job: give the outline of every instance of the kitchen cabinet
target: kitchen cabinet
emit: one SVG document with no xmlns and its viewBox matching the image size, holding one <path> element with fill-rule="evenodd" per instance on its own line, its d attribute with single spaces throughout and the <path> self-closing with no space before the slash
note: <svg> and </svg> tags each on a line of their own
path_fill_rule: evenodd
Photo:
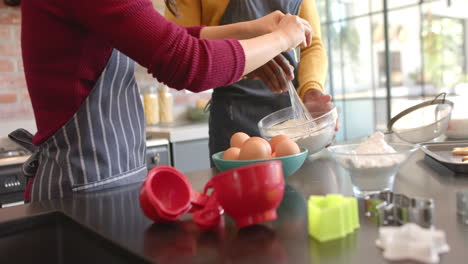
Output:
<svg viewBox="0 0 468 264">
<path fill-rule="evenodd" d="M 170 147 L 169 142 L 165 139 L 149 139 L 146 143 L 146 161 L 148 170 L 159 165 L 172 165 L 171 158 Z"/>
<path fill-rule="evenodd" d="M 147 126 L 147 139 L 167 139 L 170 145 L 172 165 L 182 172 L 186 172 L 203 169 L 210 168 L 210 161 L 208 143 L 208 124 L 205 122 L 200 122 L 196 123 L 192 122 L 177 122 L 169 124 L 161 124 L 157 126 Z"/>
<path fill-rule="evenodd" d="M 200 139 L 188 141 L 177 142 L 171 143 L 174 163 L 174 166 L 179 170 L 183 172 L 187 172 L 196 170 L 205 169 L 210 167 L 210 161 L 208 143 L 208 139 L 207 138 L 203 139 Z"/>
</svg>

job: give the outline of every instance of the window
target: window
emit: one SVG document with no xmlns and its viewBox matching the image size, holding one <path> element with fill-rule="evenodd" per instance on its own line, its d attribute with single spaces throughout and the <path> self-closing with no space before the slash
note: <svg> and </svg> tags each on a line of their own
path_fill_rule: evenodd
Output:
<svg viewBox="0 0 468 264">
<path fill-rule="evenodd" d="M 468 51 L 468 1 L 462 0 L 316 0 L 322 22 L 323 38 L 329 58 L 329 72 L 326 85 L 340 111 L 341 128 L 337 136 L 337 140 L 347 140 L 368 135 L 376 130 L 385 130 L 389 119 L 406 108 L 433 97 L 441 92 L 447 92 L 451 100 L 458 101 L 462 93 L 468 92 L 468 59 L 466 55 Z"/>
</svg>

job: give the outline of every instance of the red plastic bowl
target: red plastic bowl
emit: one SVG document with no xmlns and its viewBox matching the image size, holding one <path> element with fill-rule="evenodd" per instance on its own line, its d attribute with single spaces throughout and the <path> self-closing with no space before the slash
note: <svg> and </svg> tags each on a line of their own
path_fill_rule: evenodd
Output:
<svg viewBox="0 0 468 264">
<path fill-rule="evenodd" d="M 173 167 L 167 166 L 159 166 L 150 170 L 140 190 L 140 205 L 145 215 L 149 218 L 157 222 L 174 221 L 178 219 L 182 215 L 188 212 L 191 208 L 191 202 L 192 192 L 190 184 L 182 173 Z"/>
<path fill-rule="evenodd" d="M 212 178 L 205 187 L 205 194 L 208 188 L 214 188 L 216 192 L 219 203 L 228 215 L 234 219 L 238 227 L 242 227 L 276 219 L 277 215 L 276 211 L 283 197 L 284 191 L 284 179 L 281 161 L 275 160 L 258 163 L 229 170 L 221 173 Z"/>
</svg>

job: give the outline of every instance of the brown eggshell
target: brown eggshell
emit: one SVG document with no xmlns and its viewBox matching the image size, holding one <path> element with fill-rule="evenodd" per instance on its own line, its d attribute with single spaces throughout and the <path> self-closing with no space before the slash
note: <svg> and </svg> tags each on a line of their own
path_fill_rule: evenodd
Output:
<svg viewBox="0 0 468 264">
<path fill-rule="evenodd" d="M 233 147 L 241 148 L 242 146 L 245 142 L 247 140 L 250 138 L 246 133 L 241 132 L 237 132 L 231 136 L 230 142 L 230 146 Z"/>
<path fill-rule="evenodd" d="M 250 140 L 245 142 L 240 151 L 239 158 L 239 160 L 252 160 L 265 159 L 269 159 L 271 155 L 269 151 L 269 150 L 264 143 L 258 140 Z"/>
<path fill-rule="evenodd" d="M 276 145 L 276 149 L 275 154 L 276 152 L 276 157 L 280 157 L 292 155 L 300 153 L 300 149 L 297 144 L 293 141 L 289 139 L 288 140 L 284 140 L 280 142 Z"/>
<path fill-rule="evenodd" d="M 275 152 L 276 146 L 278 143 L 284 140 L 289 139 L 289 137 L 285 135 L 280 134 L 282 135 L 277 135 L 272 138 L 269 142 L 270 146 L 271 146 L 272 152 Z"/>
<path fill-rule="evenodd" d="M 223 159 L 226 160 L 239 160 L 240 148 L 232 147 L 228 149 L 223 153 Z"/>
<path fill-rule="evenodd" d="M 264 139 L 260 137 L 250 137 L 244 144 L 250 141 L 256 141 L 260 142 L 265 145 L 265 146 L 267 149 L 269 154 L 271 155 L 272 152 L 270 144 Z"/>
</svg>

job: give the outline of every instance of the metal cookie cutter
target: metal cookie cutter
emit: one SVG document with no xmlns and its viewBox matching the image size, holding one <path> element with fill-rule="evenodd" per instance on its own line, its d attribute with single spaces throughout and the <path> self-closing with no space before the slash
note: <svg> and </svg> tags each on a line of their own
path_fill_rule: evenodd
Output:
<svg viewBox="0 0 468 264">
<path fill-rule="evenodd" d="M 402 194 L 397 194 L 390 191 L 385 191 L 370 195 L 365 198 L 366 211 L 369 216 L 376 216 L 379 224 L 384 226 L 393 225 L 402 225 L 409 222 L 414 223 L 426 228 L 432 227 L 433 219 L 434 202 L 432 199 L 412 198 Z"/>
<path fill-rule="evenodd" d="M 457 212 L 458 214 L 461 218 L 463 222 L 464 223 L 468 225 L 468 190 L 462 190 L 464 191 L 459 191 L 456 193 L 457 203 Z"/>
</svg>

